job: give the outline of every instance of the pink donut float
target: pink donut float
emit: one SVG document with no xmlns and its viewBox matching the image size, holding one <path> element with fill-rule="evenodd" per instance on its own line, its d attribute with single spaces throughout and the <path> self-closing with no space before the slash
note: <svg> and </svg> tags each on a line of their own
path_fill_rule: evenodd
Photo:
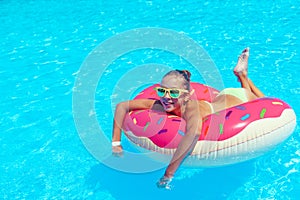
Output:
<svg viewBox="0 0 300 200">
<path fill-rule="evenodd" d="M 280 99 L 274 98 L 263 98 L 245 103 L 214 113 L 203 118 L 202 132 L 195 147 L 189 156 L 185 159 L 184 164 L 192 166 L 209 167 L 232 164 L 248 160 L 259 156 L 269 151 L 281 143 L 292 134 L 296 125 L 296 118 L 295 113 L 291 107 Z M 163 154 L 173 154 L 181 139 L 184 135 L 186 122 L 180 117 L 162 112 L 148 110 L 138 110 L 132 111 L 126 115 L 123 125 L 124 132 L 128 139 L 137 145 L 145 149 Z M 218 94 L 217 90 L 211 87 L 197 83 L 191 83 L 191 88 L 193 92 L 192 98 L 195 99 L 209 101 Z M 135 99 L 159 99 L 154 89 L 159 84 L 156 84 L 147 88 L 135 97 Z"/>
</svg>

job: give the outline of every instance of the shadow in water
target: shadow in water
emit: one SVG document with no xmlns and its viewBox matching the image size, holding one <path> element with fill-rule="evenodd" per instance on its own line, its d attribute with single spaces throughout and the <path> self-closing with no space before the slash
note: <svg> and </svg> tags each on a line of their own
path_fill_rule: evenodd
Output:
<svg viewBox="0 0 300 200">
<path fill-rule="evenodd" d="M 156 188 L 156 182 L 163 174 L 165 170 L 159 170 L 152 172 L 141 174 L 124 173 L 119 171 L 117 171 L 100 164 L 93 166 L 86 178 L 86 183 L 94 192 L 96 194 L 98 190 L 109 193 L 117 200 L 130 199 L 132 200 L 137 199 L 170 199 L 168 198 L 177 199 L 188 198 L 189 200 L 194 199 L 199 199 L 203 200 L 207 199 L 211 200 L 218 199 L 225 199 L 243 185 L 254 173 L 254 165 L 252 161 L 242 163 L 224 167 L 212 168 L 207 168 L 200 172 L 179 180 L 175 178 L 172 183 L 173 187 L 171 191 Z M 190 168 L 184 168 L 181 170 L 190 170 Z"/>
</svg>

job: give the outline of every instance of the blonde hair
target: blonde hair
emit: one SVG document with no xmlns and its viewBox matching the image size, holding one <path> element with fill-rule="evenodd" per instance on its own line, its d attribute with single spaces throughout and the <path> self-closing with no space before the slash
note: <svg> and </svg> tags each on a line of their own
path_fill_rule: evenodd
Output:
<svg viewBox="0 0 300 200">
<path fill-rule="evenodd" d="M 190 90 L 190 81 L 191 73 L 187 70 L 172 70 L 170 71 L 166 74 L 165 74 L 163 78 L 170 75 L 174 75 L 178 77 L 182 77 L 183 79 L 183 84 L 185 88 L 185 89 Z"/>
</svg>

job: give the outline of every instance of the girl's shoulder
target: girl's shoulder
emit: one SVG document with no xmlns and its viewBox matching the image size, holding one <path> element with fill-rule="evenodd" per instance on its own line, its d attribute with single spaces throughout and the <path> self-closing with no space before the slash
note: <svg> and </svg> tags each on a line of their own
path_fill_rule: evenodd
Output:
<svg viewBox="0 0 300 200">
<path fill-rule="evenodd" d="M 206 109 L 207 104 L 206 101 L 202 100 L 189 100 L 186 105 L 185 113 L 189 115 L 193 115 L 196 114 L 198 116 L 206 115 L 209 112 Z"/>
</svg>

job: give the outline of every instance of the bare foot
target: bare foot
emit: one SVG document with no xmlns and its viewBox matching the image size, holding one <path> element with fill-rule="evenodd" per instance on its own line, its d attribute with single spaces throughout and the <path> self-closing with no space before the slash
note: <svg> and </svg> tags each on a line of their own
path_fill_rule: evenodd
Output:
<svg viewBox="0 0 300 200">
<path fill-rule="evenodd" d="M 248 70 L 248 66 L 249 50 L 250 50 L 248 46 L 247 48 L 244 49 L 238 59 L 238 61 L 236 67 L 234 69 L 234 73 L 237 77 L 238 76 L 242 74 L 245 76 L 247 76 Z"/>
</svg>

